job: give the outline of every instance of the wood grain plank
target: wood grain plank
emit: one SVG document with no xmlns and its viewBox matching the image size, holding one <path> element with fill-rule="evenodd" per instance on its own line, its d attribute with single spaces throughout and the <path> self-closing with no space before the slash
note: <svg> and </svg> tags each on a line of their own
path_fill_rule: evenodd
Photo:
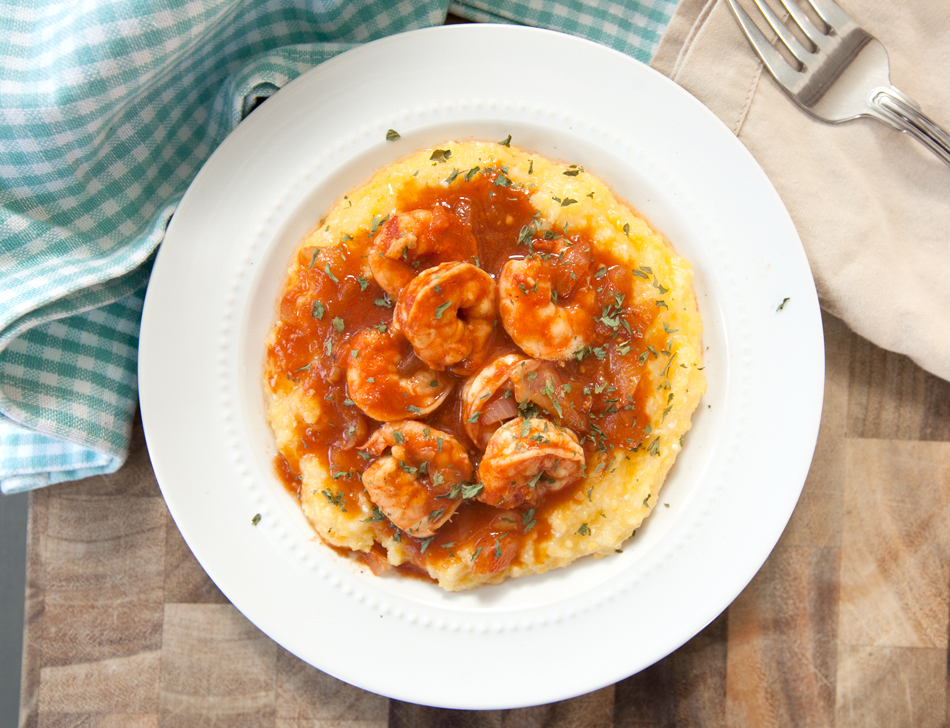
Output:
<svg viewBox="0 0 950 728">
<path fill-rule="evenodd" d="M 867 440 L 848 441 L 842 556 L 839 638 L 843 644 L 947 649 L 950 570 L 950 443 Z"/>
<path fill-rule="evenodd" d="M 835 710 L 837 581 L 839 568 L 839 550 L 835 548 L 804 548 L 780 542 L 756 577 L 728 609 L 728 665 L 726 699 L 726 724 L 731 727 L 766 728 L 782 726 L 833 726 Z"/>
<path fill-rule="evenodd" d="M 950 444 L 941 442 L 909 442 L 890 440 L 851 440 L 848 444 L 842 555 L 836 714 L 839 728 L 864 725 L 919 726 L 945 725 L 948 710 L 947 691 L 948 631 L 950 596 Z"/>
<path fill-rule="evenodd" d="M 389 728 L 611 728 L 614 724 L 614 686 L 609 687 L 571 699 L 534 707 L 507 710 L 475 711 L 448 710 L 415 705 L 398 701 L 391 701 Z"/>
<path fill-rule="evenodd" d="M 572 699 L 539 706 L 503 711 L 502 718 L 502 728 L 611 728 L 614 724 L 615 686 L 610 686 Z"/>
<path fill-rule="evenodd" d="M 38 728 L 158 728 L 158 713 L 43 713 Z"/>
<path fill-rule="evenodd" d="M 39 680 L 36 693 L 34 725 L 61 725 L 109 722 L 108 715 L 123 714 L 148 722 L 158 715 L 158 683 L 161 661 L 163 594 L 163 565 L 159 562 L 164 553 L 165 511 L 140 434 L 126 469 L 110 476 L 92 478 L 46 489 L 43 510 L 43 540 L 36 568 L 42 571 L 43 617 L 32 636 L 42 646 L 38 653 Z"/>
<path fill-rule="evenodd" d="M 848 407 L 848 436 L 854 438 L 935 441 L 950 441 L 950 383 L 928 373 L 904 356 L 882 350 L 861 337 L 853 336 L 851 356 L 851 388 Z"/>
<path fill-rule="evenodd" d="M 938 728 L 946 725 L 946 650 L 912 648 L 842 645 L 839 649 L 839 663 L 836 728 L 867 728 L 871 727 L 904 728 Z"/>
<path fill-rule="evenodd" d="M 278 646 L 229 604 L 167 604 L 165 610 L 160 687 L 160 724 L 165 728 L 220 725 L 261 728 L 276 725 L 276 675 Z"/>
<path fill-rule="evenodd" d="M 47 523 L 46 546 L 47 556 L 45 597 L 47 604 L 70 604 L 163 603 L 163 567 L 166 507 L 160 498 L 76 495 L 58 490 L 51 493 Z"/>
<path fill-rule="evenodd" d="M 100 713 L 92 713 L 80 714 L 72 713 L 44 713 L 37 728 L 159 728 L 158 714 Z"/>
<path fill-rule="evenodd" d="M 276 728 L 309 728 L 314 725 L 323 728 L 386 728 L 389 721 L 389 699 L 352 686 L 316 669 L 285 650 L 278 648 L 276 671 Z"/>
<path fill-rule="evenodd" d="M 131 603 L 85 605 L 75 604 L 46 604 L 42 638 L 44 667 L 59 666 L 134 656 L 139 653 L 160 651 L 162 642 L 163 607 L 161 603 Z"/>
<path fill-rule="evenodd" d="M 79 662 L 63 666 L 43 667 L 41 673 L 39 696 L 39 711 L 41 722 L 45 713 L 158 713 L 158 680 L 161 668 L 161 651 L 143 652 L 124 657 L 111 658 L 92 662 Z"/>
<path fill-rule="evenodd" d="M 656 728 L 671 726 L 714 728 L 725 725 L 727 619 L 725 612 L 677 651 L 643 671 L 618 683 L 615 688 L 614 725 L 618 728 Z"/>
<path fill-rule="evenodd" d="M 200 726 L 224 723 L 230 726 L 273 726 L 276 718 L 276 697 L 277 645 L 252 624 L 230 604 L 167 604 L 163 629 L 160 718 L 162 726 Z"/>
<path fill-rule="evenodd" d="M 499 710 L 483 711 L 448 710 L 413 704 L 395 700 L 390 700 L 388 728 L 503 728 L 503 712 Z"/>
</svg>

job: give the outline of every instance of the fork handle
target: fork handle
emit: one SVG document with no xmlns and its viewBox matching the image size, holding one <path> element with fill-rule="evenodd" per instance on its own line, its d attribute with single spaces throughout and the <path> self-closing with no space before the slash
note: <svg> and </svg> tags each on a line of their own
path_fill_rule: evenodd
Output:
<svg viewBox="0 0 950 728">
<path fill-rule="evenodd" d="M 868 103 L 875 112 L 875 116 L 899 131 L 906 131 L 946 163 L 950 166 L 950 135 L 924 113 L 914 101 L 894 87 L 882 87 L 875 90 L 868 99 Z"/>
</svg>

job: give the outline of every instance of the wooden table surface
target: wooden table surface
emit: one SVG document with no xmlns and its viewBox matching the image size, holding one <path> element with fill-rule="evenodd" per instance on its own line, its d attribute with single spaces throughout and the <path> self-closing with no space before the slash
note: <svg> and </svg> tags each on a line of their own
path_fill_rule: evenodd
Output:
<svg viewBox="0 0 950 728">
<path fill-rule="evenodd" d="M 950 597 L 950 385 L 923 372 L 906 358 L 882 351 L 825 316 L 827 386 L 817 452 L 800 503 L 776 549 L 750 585 L 722 615 L 678 651 L 643 672 L 597 692 L 552 705 L 508 711 L 465 712 L 431 709 L 393 701 L 349 686 L 310 667 L 273 643 L 232 607 L 197 564 L 166 511 L 138 425 L 129 463 L 114 475 L 44 489 L 31 494 L 21 725 L 40 728 L 225 726 L 235 728 L 498 726 L 632 727 L 677 726 L 874 726 L 923 728 L 948 725 L 948 622 Z"/>
</svg>

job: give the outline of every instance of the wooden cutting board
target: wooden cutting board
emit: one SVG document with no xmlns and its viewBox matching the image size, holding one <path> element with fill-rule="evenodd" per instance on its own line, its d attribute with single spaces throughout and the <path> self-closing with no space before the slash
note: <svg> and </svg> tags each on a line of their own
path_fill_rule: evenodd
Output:
<svg viewBox="0 0 950 728">
<path fill-rule="evenodd" d="M 229 604 L 192 557 L 164 506 L 137 423 L 130 461 L 114 475 L 48 488 L 31 494 L 21 726 L 49 728 L 72 726 L 139 728 L 201 726 L 237 728 L 500 726 L 630 727 L 679 726 L 875 726 L 924 728 L 948 725 L 948 624 L 950 612 L 950 385 L 923 372 L 906 358 L 881 351 L 826 315 L 827 385 L 817 452 L 801 501 L 779 544 L 758 575 L 727 611 L 678 651 L 643 672 L 597 692 L 552 705 L 509 711 L 460 712 L 425 708 L 391 700 L 353 688 L 301 662 L 262 634 Z M 584 659 L 597 659 L 595 647 L 582 659 L 565 655 L 565 669 L 583 671 Z M 398 669 L 426 669 L 414 659 L 388 655 Z"/>
</svg>

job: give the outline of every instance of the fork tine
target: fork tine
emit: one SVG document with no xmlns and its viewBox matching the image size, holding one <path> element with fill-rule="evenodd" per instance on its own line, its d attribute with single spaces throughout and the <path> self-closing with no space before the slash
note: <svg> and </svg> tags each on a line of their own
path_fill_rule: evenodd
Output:
<svg viewBox="0 0 950 728">
<path fill-rule="evenodd" d="M 800 63 L 805 64 L 812 54 L 809 50 L 804 47 L 776 14 L 765 0 L 754 0 L 755 4 L 762 14 L 765 19 L 775 32 L 785 46 L 790 52 Z"/>
<path fill-rule="evenodd" d="M 784 88 L 793 88 L 799 79 L 800 73 L 791 67 L 755 24 L 737 0 L 727 0 L 740 24 L 745 35 L 769 71 Z"/>
<path fill-rule="evenodd" d="M 857 22 L 833 0 L 806 0 L 815 12 L 827 26 L 841 34 L 848 25 L 857 25 Z"/>
<path fill-rule="evenodd" d="M 811 20 L 796 3 L 795 0 L 778 0 L 805 35 L 819 48 L 824 48 L 827 42 L 827 37 L 823 31 L 817 28 Z"/>
</svg>

